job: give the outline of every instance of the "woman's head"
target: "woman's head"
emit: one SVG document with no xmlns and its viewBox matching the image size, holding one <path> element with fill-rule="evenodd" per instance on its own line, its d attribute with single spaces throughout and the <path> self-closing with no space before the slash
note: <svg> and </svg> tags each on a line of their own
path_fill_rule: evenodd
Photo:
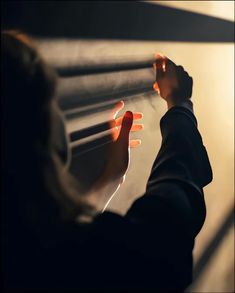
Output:
<svg viewBox="0 0 235 293">
<path fill-rule="evenodd" d="M 49 143 L 50 105 L 54 97 L 56 88 L 56 74 L 50 67 L 45 64 L 34 47 L 30 39 L 24 35 L 13 30 L 12 32 L 3 32 L 1 36 L 1 65 L 2 93 L 4 122 L 7 129 L 11 129 L 11 138 L 15 137 L 19 138 L 21 142 L 18 147 L 24 146 L 24 144 L 38 144 L 42 147 L 48 147 Z"/>
<path fill-rule="evenodd" d="M 39 206 L 38 202 L 51 195 L 66 209 L 75 209 L 77 213 L 82 213 L 90 209 L 81 196 L 77 192 L 75 184 L 64 167 L 64 163 L 68 158 L 68 148 L 63 117 L 57 105 L 55 97 L 56 93 L 57 76 L 55 72 L 50 66 L 45 63 L 29 38 L 20 32 L 12 31 L 1 33 L 1 76 L 2 126 L 2 153 L 4 177 L 4 191 L 8 200 L 13 205 L 14 199 L 16 205 L 21 206 L 28 201 Z"/>
</svg>

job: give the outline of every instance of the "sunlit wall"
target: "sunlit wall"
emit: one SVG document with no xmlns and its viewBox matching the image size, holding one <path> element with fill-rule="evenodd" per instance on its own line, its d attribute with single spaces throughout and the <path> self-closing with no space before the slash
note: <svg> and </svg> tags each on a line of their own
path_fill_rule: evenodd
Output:
<svg viewBox="0 0 235 293">
<path fill-rule="evenodd" d="M 157 27 L 151 27 L 153 31 L 157 29 L 162 40 L 142 40 L 136 40 L 130 35 L 131 40 L 125 39 L 84 38 L 63 36 L 55 37 L 35 35 L 39 48 L 46 60 L 58 69 L 65 68 L 93 66 L 112 62 L 113 60 L 117 63 L 126 60 L 140 60 L 151 58 L 155 52 L 161 52 L 179 64 L 183 65 L 193 78 L 194 84 L 192 100 L 204 143 L 207 148 L 213 169 L 214 181 L 204 190 L 207 207 L 207 216 L 205 224 L 196 241 L 194 253 L 196 266 L 201 259 L 207 247 L 213 240 L 234 204 L 234 44 L 230 41 L 207 41 L 203 29 L 198 21 L 182 24 L 182 30 L 193 29 L 194 33 L 188 39 L 177 41 L 177 35 L 171 36 L 172 40 L 165 39 L 164 33 L 172 31 L 165 26 L 170 23 L 171 19 L 165 18 Z M 131 87 L 132 92 L 118 92 L 126 81 L 127 71 L 104 75 L 85 75 L 78 77 L 61 77 L 59 88 L 59 97 L 66 107 L 66 103 L 73 95 L 73 102 L 78 102 L 79 107 L 67 110 L 67 128 L 69 133 L 107 121 L 114 101 L 120 99 L 124 100 L 126 105 L 124 110 L 143 111 L 145 130 L 132 136 L 142 139 L 142 146 L 131 151 L 131 163 L 125 182 L 107 208 L 118 213 L 124 214 L 134 200 L 143 194 L 153 161 L 159 149 L 161 141 L 159 125 L 160 118 L 166 111 L 166 104 L 160 97 L 148 88 L 150 80 L 154 78 L 150 68 L 145 71 L 144 78 L 139 73 L 138 78 L 130 71 L 127 87 Z M 212 250 L 212 257 L 208 259 L 189 292 L 234 292 L 234 229 L 231 225 L 225 232 L 221 234 L 218 242 Z M 234 1 L 144 1 L 169 7 L 216 17 L 227 20 L 234 21 Z M 74 172 L 79 180 L 86 180 L 99 174 L 94 174 L 94 170 L 101 170 L 103 162 L 94 161 L 95 155 L 92 151 L 84 156 L 73 158 Z M 138 24 L 134 22 L 130 24 L 133 32 Z M 223 28 L 218 27 L 217 33 L 223 36 Z M 205 29 L 210 36 L 210 22 Z M 92 102 L 87 104 L 83 100 L 92 98 Z M 142 84 L 146 90 L 136 90 Z M 101 91 L 95 100 L 97 91 Z M 107 95 L 107 87 L 111 84 Z M 156 14 L 156 18 L 161 16 Z M 211 34 L 216 34 L 215 30 Z"/>
</svg>

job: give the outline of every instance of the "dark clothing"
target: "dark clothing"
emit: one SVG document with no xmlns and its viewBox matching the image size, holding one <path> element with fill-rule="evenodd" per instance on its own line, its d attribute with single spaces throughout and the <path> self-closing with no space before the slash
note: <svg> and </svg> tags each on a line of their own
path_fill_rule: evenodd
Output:
<svg viewBox="0 0 235 293">
<path fill-rule="evenodd" d="M 92 224 L 80 225 L 69 223 L 63 223 L 56 219 L 45 220 L 45 224 L 36 233 L 28 227 L 14 233 L 18 243 L 9 243 L 9 253 L 4 271 L 5 285 L 12 290 L 19 289 L 23 291 L 61 291 L 65 292 L 74 291 L 93 291 L 103 292 L 124 291 L 159 292 L 166 291 L 181 292 L 192 282 L 192 252 L 195 238 L 204 223 L 206 212 L 202 188 L 212 180 L 212 173 L 207 154 L 198 131 L 196 119 L 190 111 L 182 107 L 173 107 L 161 118 L 162 145 L 155 161 L 147 184 L 146 193 L 133 204 L 125 216 L 120 216 L 110 212 L 106 212 L 96 217 Z"/>
</svg>

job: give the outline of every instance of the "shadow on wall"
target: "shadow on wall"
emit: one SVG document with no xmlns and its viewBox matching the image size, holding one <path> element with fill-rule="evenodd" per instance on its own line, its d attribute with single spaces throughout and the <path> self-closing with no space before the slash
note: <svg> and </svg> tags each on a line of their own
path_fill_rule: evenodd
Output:
<svg viewBox="0 0 235 293">
<path fill-rule="evenodd" d="M 50 37 L 85 38 L 114 39 L 143 40 L 179 41 L 196 42 L 234 42 L 234 27 L 233 22 L 205 15 L 147 3 L 132 1 L 62 1 L 1 1 L 2 18 L 1 16 L 3 29 L 15 27 L 19 28 L 28 33 L 39 36 Z"/>
<path fill-rule="evenodd" d="M 49 38 L 88 39 L 105 39 L 114 40 L 119 39 L 126 40 L 192 42 L 234 42 L 234 22 L 213 17 L 148 3 L 129 1 L 125 2 L 83 1 L 1 1 L 2 26 L 4 29 L 13 28 L 18 28 L 37 37 Z M 98 144 L 106 144 L 83 156 L 77 154 L 88 147 L 88 145 L 73 148 L 73 158 L 71 170 L 81 182 L 85 183 L 88 188 L 99 174 L 104 162 L 104 155 L 107 151 L 106 136 L 99 141 L 91 141 L 89 147 L 94 147 Z M 195 269 L 195 279 L 200 275 L 204 267 L 216 249 L 233 220 L 230 213 L 227 219 L 206 249 Z M 84 103 L 85 97 L 91 93 L 86 90 L 83 92 L 84 96 L 80 95 L 80 101 L 77 97 L 78 89 L 73 93 L 65 92 L 66 100 L 64 106 L 73 109 L 79 105 L 79 116 L 103 109 L 97 107 L 81 112 L 81 107 Z M 65 65 L 60 72 L 68 77 L 90 73 L 101 73 L 94 72 L 94 68 L 72 68 Z M 98 124 L 90 128 L 72 133 L 72 137 L 77 136 L 75 140 L 88 136 L 88 133 L 103 130 L 103 125 Z M 96 98 L 97 91 L 89 95 L 89 105 L 94 105 L 96 100 L 105 102 L 110 101 L 110 97 L 114 98 L 112 93 L 101 94 Z M 117 65 L 112 65 L 103 69 L 104 72 L 108 71 L 112 74 Z M 116 71 L 133 69 L 124 65 Z M 81 78 L 76 77 L 76 84 L 81 84 Z M 123 91 L 121 94 L 114 96 L 117 100 L 123 96 Z M 72 87 L 68 78 L 68 89 Z M 130 96 L 135 93 L 131 92 Z"/>
</svg>

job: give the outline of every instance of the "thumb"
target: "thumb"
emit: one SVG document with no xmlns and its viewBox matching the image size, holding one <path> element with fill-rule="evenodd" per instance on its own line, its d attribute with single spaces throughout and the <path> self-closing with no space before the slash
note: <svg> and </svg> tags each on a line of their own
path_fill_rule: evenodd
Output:
<svg viewBox="0 0 235 293">
<path fill-rule="evenodd" d="M 131 111 L 127 111 L 124 116 L 123 118 L 121 127 L 119 136 L 117 142 L 122 145 L 124 148 L 128 148 L 129 144 L 129 135 L 133 122 L 133 113 Z"/>
</svg>

